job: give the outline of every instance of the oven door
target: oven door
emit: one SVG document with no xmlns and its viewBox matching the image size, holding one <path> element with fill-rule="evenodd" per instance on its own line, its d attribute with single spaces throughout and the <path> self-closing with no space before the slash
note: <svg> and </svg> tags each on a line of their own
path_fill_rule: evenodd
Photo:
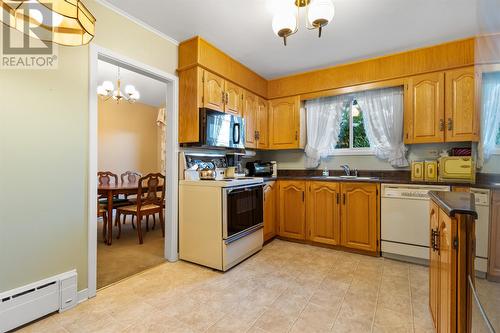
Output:
<svg viewBox="0 0 500 333">
<path fill-rule="evenodd" d="M 249 185 L 223 189 L 223 237 L 226 242 L 234 241 L 243 237 L 263 227 L 263 183 L 256 185 Z"/>
</svg>

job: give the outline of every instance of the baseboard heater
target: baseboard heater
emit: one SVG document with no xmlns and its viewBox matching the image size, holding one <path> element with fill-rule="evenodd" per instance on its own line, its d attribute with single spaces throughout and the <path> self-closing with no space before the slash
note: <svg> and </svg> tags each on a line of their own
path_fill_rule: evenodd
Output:
<svg viewBox="0 0 500 333">
<path fill-rule="evenodd" d="M 0 294 L 0 332 L 6 332 L 56 311 L 63 312 L 77 305 L 78 301 L 77 290 L 77 274 L 75 270 L 58 275 L 21 287 Z"/>
</svg>

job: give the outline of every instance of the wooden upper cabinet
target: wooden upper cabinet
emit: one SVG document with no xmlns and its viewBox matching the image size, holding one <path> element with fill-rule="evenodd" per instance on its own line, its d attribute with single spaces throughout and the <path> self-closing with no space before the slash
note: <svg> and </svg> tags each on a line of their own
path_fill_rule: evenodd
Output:
<svg viewBox="0 0 500 333">
<path fill-rule="evenodd" d="M 435 202 L 431 200 L 430 205 L 430 219 L 429 244 L 431 244 L 430 250 L 429 273 L 429 308 L 434 322 L 437 323 L 438 317 L 438 308 L 439 304 L 438 300 L 439 298 L 438 294 L 439 290 L 439 261 L 440 263 L 439 251 L 433 248 L 435 238 L 434 234 L 439 230 L 439 208 Z"/>
<path fill-rule="evenodd" d="M 257 148 L 257 96 L 250 92 L 245 91 L 243 98 L 243 117 L 245 121 L 245 148 Z"/>
<path fill-rule="evenodd" d="M 264 200 L 264 231 L 263 229 L 264 237 L 264 242 L 272 238 L 276 235 L 276 220 L 277 216 L 276 212 L 277 198 L 277 183 L 274 181 L 265 184 L 263 192 Z"/>
<path fill-rule="evenodd" d="M 475 72 L 473 67 L 458 69 L 445 72 L 446 90 L 445 112 L 446 118 L 446 141 L 452 142 L 469 141 L 479 141 L 479 115 L 476 94 L 476 85 Z"/>
<path fill-rule="evenodd" d="M 199 141 L 199 108 L 203 106 L 203 80 L 204 70 L 199 67 L 194 67 L 179 73 L 179 133 L 178 135 L 180 143 L 197 142 Z"/>
<path fill-rule="evenodd" d="M 270 149 L 290 149 L 299 148 L 300 116 L 300 97 L 291 97 L 289 98 L 284 98 L 271 100 L 269 104 L 270 145 Z"/>
<path fill-rule="evenodd" d="M 229 113 L 236 115 L 241 115 L 242 113 L 243 89 L 236 85 L 228 81 L 225 81 L 225 105 L 224 112 Z"/>
<path fill-rule="evenodd" d="M 306 204 L 307 218 L 306 222 L 308 239 L 315 242 L 333 245 L 340 245 L 340 184 L 331 182 L 308 182 L 308 190 L 306 198 Z"/>
<path fill-rule="evenodd" d="M 305 233 L 305 215 L 306 209 L 305 198 L 306 186 L 304 181 L 279 181 L 279 235 L 284 237 L 303 240 L 306 238 Z"/>
<path fill-rule="evenodd" d="M 378 198 L 378 185 L 365 183 L 341 183 L 342 196 L 341 217 L 342 245 L 349 248 L 373 252 L 378 250 L 379 219 Z"/>
<path fill-rule="evenodd" d="M 404 139 L 405 143 L 419 143 L 444 142 L 445 137 L 444 106 L 444 73 L 440 72 L 421 75 L 412 77 L 408 79 L 407 104 L 405 111 L 405 135 Z"/>
<path fill-rule="evenodd" d="M 225 80 L 218 76 L 210 72 L 205 70 L 204 72 L 203 85 L 203 106 L 210 109 L 218 111 L 224 112 L 225 100 L 225 95 L 224 91 L 225 87 Z"/>
<path fill-rule="evenodd" d="M 257 139 L 258 137 L 257 144 L 257 148 L 262 149 L 269 149 L 269 114 L 268 103 L 265 99 L 258 97 L 257 100 Z"/>
</svg>

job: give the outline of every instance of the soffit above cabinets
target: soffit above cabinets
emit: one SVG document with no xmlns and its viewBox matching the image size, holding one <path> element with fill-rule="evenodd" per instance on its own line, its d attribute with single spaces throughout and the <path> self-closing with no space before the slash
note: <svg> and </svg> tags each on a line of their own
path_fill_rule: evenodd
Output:
<svg viewBox="0 0 500 333">
<path fill-rule="evenodd" d="M 98 0 L 110 4 L 130 16 L 178 41 L 182 41 L 196 35 L 201 36 L 254 71 L 268 79 L 299 72 L 421 47 L 472 36 L 478 32 L 477 6 L 482 0 L 334 0 L 335 16 L 332 22 L 324 29 L 322 39 L 317 38 L 317 32 L 303 29 L 289 39 L 288 46 L 284 47 L 282 41 L 274 35 L 271 26 L 272 14 L 267 5 L 269 0 L 171 0 L 167 1 L 157 0 L 142 1 L 130 0 Z"/>
</svg>

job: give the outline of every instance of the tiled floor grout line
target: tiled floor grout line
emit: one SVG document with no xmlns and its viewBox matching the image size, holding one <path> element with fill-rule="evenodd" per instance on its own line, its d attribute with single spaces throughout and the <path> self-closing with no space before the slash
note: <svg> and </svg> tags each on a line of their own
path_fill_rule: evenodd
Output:
<svg viewBox="0 0 500 333">
<path fill-rule="evenodd" d="M 371 326 L 370 332 L 373 332 L 376 315 L 377 310 L 379 301 L 381 286 L 384 272 L 385 268 L 385 264 L 383 261 L 382 272 L 379 281 L 378 285 L 376 301 L 375 302 L 375 307 L 373 316 Z"/>
<path fill-rule="evenodd" d="M 359 261 L 358 261 L 354 270 L 353 271 L 351 279 L 349 283 L 349 286 L 344 293 L 344 294 L 340 303 L 340 305 L 335 316 L 334 321 L 331 327 L 330 326 L 330 330 L 333 330 L 334 328 L 343 305 L 347 294 L 348 294 L 350 287 L 351 289 L 354 274 L 358 268 L 359 266 Z"/>
</svg>

